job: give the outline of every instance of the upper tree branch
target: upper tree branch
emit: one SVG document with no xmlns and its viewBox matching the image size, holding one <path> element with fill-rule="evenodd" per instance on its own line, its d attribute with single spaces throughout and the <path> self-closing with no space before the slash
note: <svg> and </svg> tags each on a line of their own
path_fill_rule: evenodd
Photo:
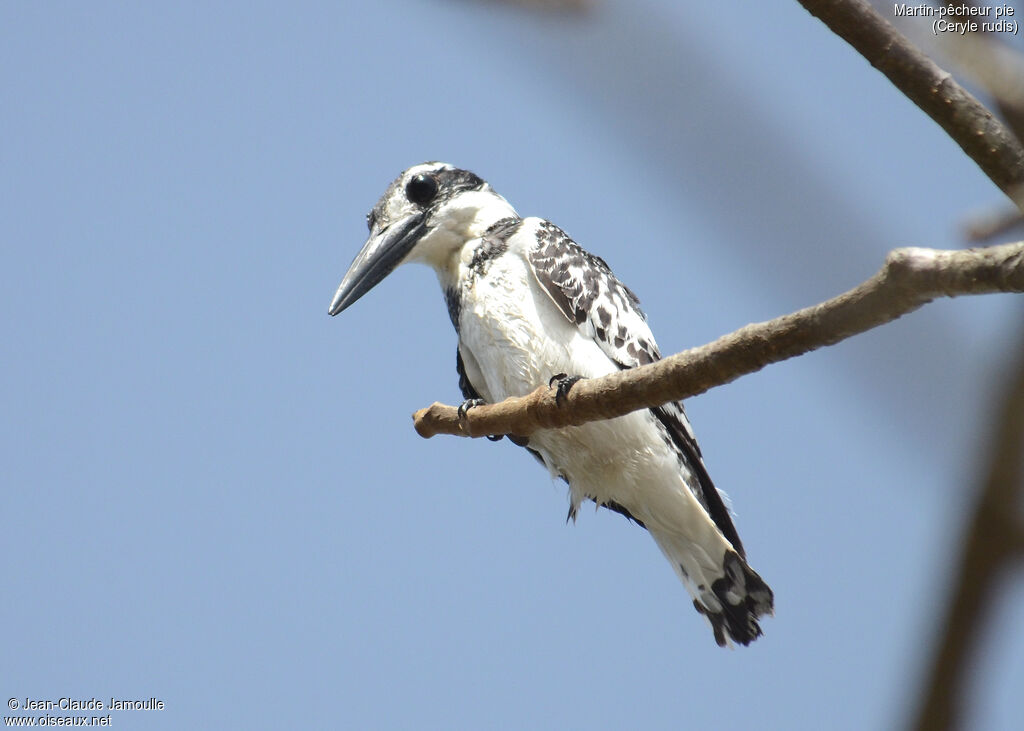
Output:
<svg viewBox="0 0 1024 731">
<path fill-rule="evenodd" d="M 663 359 L 652 364 L 577 383 L 561 403 L 556 405 L 553 389 L 541 387 L 526 396 L 474 408 L 460 421 L 456 408 L 436 403 L 413 414 L 416 430 L 422 437 L 444 434 L 475 436 L 510 434 L 526 436 L 539 429 L 562 427 L 621 416 L 630 412 L 693 396 L 775 363 L 839 341 L 895 319 L 939 297 L 1000 292 L 1024 292 L 1024 242 L 977 249 L 954 251 L 908 248 L 891 251 L 882 269 L 863 284 L 826 302 L 765 322 L 748 325 L 711 343 Z"/>
<path fill-rule="evenodd" d="M 989 110 L 875 11 L 868 3 L 861 0 L 800 0 L 801 4 L 859 52 L 909 98 L 943 128 L 947 133 L 985 173 L 1018 207 L 1024 210 L 1024 149 L 1016 138 L 995 118 Z"/>
</svg>

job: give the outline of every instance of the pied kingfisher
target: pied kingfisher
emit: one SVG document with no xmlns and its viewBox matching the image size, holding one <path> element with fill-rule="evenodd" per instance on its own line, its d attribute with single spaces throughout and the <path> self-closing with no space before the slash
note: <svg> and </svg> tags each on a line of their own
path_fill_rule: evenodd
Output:
<svg viewBox="0 0 1024 731">
<path fill-rule="evenodd" d="M 615 277 L 604 261 L 581 248 L 553 223 L 537 218 L 521 218 L 510 204 L 474 173 L 432 161 L 409 168 L 393 182 L 367 216 L 369 238 L 350 266 L 330 305 L 329 315 L 337 315 L 369 291 L 401 263 L 412 261 L 429 264 L 437 274 L 458 339 L 456 364 L 465 408 L 527 394 L 542 385 L 556 383 L 562 394 L 578 379 L 598 377 L 658 360 L 661 356 L 636 296 Z M 573 427 L 537 431 L 527 438 L 507 435 L 538 458 L 554 477 L 563 477 L 569 485 L 571 519 L 585 499 L 619 513 L 647 529 L 691 595 L 696 609 L 710 621 L 716 643 L 724 647 L 730 640 L 745 646 L 762 634 L 757 618 L 773 611 L 773 591 L 747 563 L 743 547 L 722 496 L 711 481 L 682 404 L 675 402 L 616 418 Z"/>
</svg>

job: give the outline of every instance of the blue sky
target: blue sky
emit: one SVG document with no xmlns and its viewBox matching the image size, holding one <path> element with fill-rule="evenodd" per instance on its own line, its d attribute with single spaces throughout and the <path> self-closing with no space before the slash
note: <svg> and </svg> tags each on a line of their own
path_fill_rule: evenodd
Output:
<svg viewBox="0 0 1024 731">
<path fill-rule="evenodd" d="M 338 319 L 325 315 L 330 298 L 365 235 L 364 215 L 399 170 L 427 159 L 447 160 L 484 176 L 525 215 L 547 216 L 608 262 L 642 299 L 663 352 L 671 353 L 834 295 L 872 274 L 895 245 L 958 247 L 965 217 L 1001 201 L 999 193 L 945 135 L 852 51 L 792 1 L 749 8 L 652 0 L 602 4 L 585 18 L 550 18 L 489 3 L 395 0 L 360 6 L 325 3 L 5 3 L 0 6 L 0 159 L 2 398 L 4 653 L 0 684 L 7 698 L 162 698 L 164 711 L 113 712 L 117 728 L 676 728 L 857 729 L 890 727 L 906 718 L 930 650 L 1009 352 L 1019 338 L 1020 301 L 1007 295 L 937 303 L 867 335 L 766 370 L 687 402 L 712 475 L 732 497 L 749 559 L 776 591 L 776 614 L 755 646 L 722 652 L 648 536 L 616 515 L 587 511 L 567 527 L 565 490 L 510 444 L 416 436 L 409 414 L 435 400 L 458 402 L 453 332 L 431 271 L 405 266 Z M 1024 675 L 1024 588 L 1002 596 L 973 674 L 972 728 L 1013 729 Z"/>
</svg>

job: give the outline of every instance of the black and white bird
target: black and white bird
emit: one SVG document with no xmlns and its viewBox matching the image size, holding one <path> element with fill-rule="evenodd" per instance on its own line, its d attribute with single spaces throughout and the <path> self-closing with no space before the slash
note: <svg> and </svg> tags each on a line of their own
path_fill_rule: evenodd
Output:
<svg viewBox="0 0 1024 731">
<path fill-rule="evenodd" d="M 564 391 L 580 378 L 598 377 L 658 360 L 660 353 L 635 294 L 618 280 L 603 260 L 585 251 L 556 226 L 544 219 L 520 217 L 509 203 L 476 174 L 443 163 L 431 162 L 408 168 L 390 186 L 368 215 L 369 237 L 342 280 L 328 311 L 332 316 L 341 312 L 379 283 L 400 263 L 422 262 L 435 269 L 458 337 L 457 367 L 465 408 L 526 394 L 553 381 Z M 509 437 L 539 458 L 554 477 L 563 477 L 569 485 L 571 518 L 586 499 L 619 513 L 647 529 L 691 595 L 695 608 L 709 620 L 717 643 L 748 644 L 762 634 L 758 618 L 773 611 L 773 591 L 747 563 L 744 549 L 722 497 L 711 481 L 681 402 L 579 426 L 537 431 L 527 438 Z"/>
</svg>

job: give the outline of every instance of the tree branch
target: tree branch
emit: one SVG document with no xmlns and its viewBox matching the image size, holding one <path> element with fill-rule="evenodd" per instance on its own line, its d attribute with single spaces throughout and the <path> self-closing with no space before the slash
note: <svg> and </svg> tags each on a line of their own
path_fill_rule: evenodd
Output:
<svg viewBox="0 0 1024 731">
<path fill-rule="evenodd" d="M 1001 580 L 1008 575 L 1007 569 L 1024 559 L 1024 515 L 1021 510 L 1021 497 L 1024 492 L 1024 349 L 1020 348 L 1016 370 L 1005 394 L 1001 394 L 992 435 L 987 471 L 980 475 L 974 514 L 969 525 L 943 629 L 936 644 L 927 682 L 921 696 L 915 728 L 921 731 L 934 731 L 959 728 L 963 725 L 964 683 L 980 632 L 984 626 Z"/>
<path fill-rule="evenodd" d="M 590 0 L 502 0 L 507 4 L 521 6 L 529 10 L 534 10 L 552 13 L 576 13 L 581 14 L 592 9 Z"/>
<path fill-rule="evenodd" d="M 992 114 L 988 109 L 881 16 L 865 0 L 800 0 L 800 4 L 851 45 L 910 99 L 933 119 L 1019 208 L 1024 209 L 1024 147 Z"/>
<path fill-rule="evenodd" d="M 470 409 L 462 420 L 454 407 L 436 403 L 413 414 L 415 429 L 425 439 L 440 433 L 476 437 L 505 434 L 526 436 L 539 429 L 562 427 L 621 416 L 634 411 L 693 396 L 775 363 L 839 341 L 895 319 L 937 298 L 986 293 L 1024 291 L 1024 241 L 985 248 L 950 251 L 908 247 L 890 252 L 882 269 L 861 285 L 826 302 L 765 322 L 748 325 L 711 343 L 663 359 L 652 364 L 577 383 L 559 405 L 555 402 L 554 390 L 542 386 L 528 395 Z"/>
</svg>

